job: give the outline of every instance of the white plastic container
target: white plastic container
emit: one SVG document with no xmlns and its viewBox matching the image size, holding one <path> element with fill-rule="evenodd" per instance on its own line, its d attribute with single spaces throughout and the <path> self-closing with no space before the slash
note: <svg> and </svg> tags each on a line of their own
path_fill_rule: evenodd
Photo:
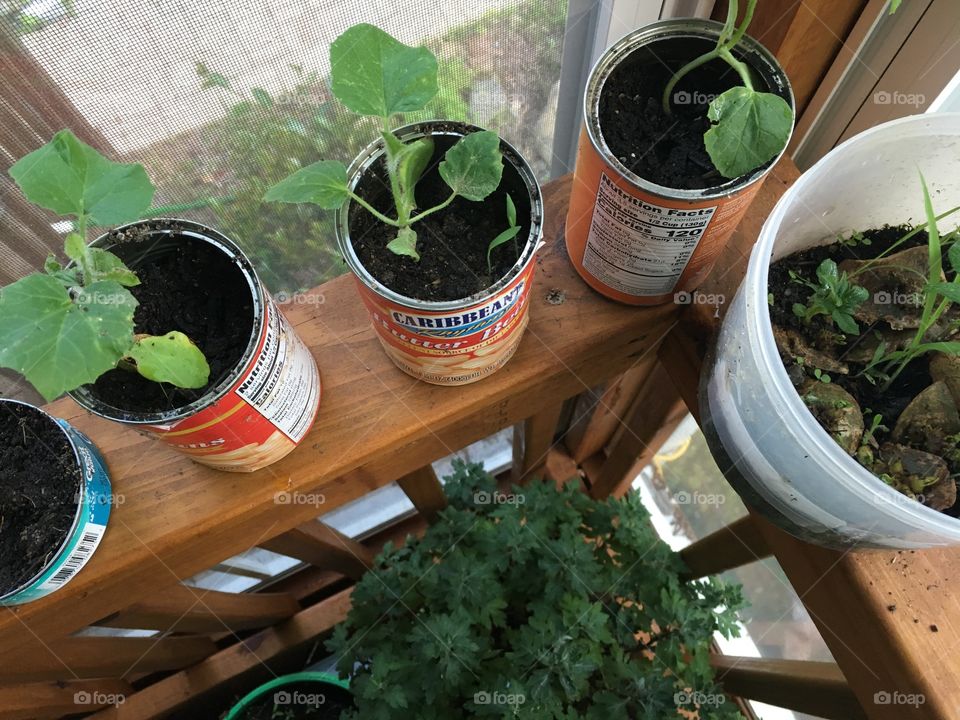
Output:
<svg viewBox="0 0 960 720">
<path fill-rule="evenodd" d="M 960 171 L 956 170 L 960 147 L 960 113 L 911 116 L 875 127 L 841 144 L 809 170 L 784 194 L 765 224 L 750 257 L 747 273 L 723 322 L 700 395 L 705 431 L 715 453 L 721 452 L 730 460 L 722 469 L 735 465 L 727 477 L 748 503 L 784 529 L 805 540 L 834 547 L 922 548 L 960 543 L 960 521 L 921 505 L 886 485 L 844 452 L 819 425 L 794 389 L 781 362 L 772 333 L 767 301 L 769 264 L 799 250 L 830 243 L 841 233 L 924 220 L 924 211 L 918 169 L 924 173 L 938 214 L 960 204 Z M 941 223 L 941 229 L 954 226 L 960 218 L 953 216 Z"/>
</svg>

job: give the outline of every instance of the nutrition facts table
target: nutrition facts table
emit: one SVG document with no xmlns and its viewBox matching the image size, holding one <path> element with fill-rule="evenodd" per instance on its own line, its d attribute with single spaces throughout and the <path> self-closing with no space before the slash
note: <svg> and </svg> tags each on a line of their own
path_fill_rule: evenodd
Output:
<svg viewBox="0 0 960 720">
<path fill-rule="evenodd" d="M 584 267 L 597 278 L 616 290 L 636 296 L 661 295 L 672 291 L 716 211 L 716 207 L 680 209 L 660 206 L 632 196 L 612 182 L 606 174 L 602 174 L 583 260 Z"/>
</svg>

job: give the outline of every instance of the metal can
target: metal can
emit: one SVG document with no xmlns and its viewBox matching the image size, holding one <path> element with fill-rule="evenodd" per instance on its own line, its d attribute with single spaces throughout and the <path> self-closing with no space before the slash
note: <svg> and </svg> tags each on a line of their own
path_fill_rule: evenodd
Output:
<svg viewBox="0 0 960 720">
<path fill-rule="evenodd" d="M 542 246 L 543 204 L 539 185 L 528 164 L 514 148 L 501 139 L 501 151 L 505 161 L 519 174 L 528 191 L 530 211 L 530 229 L 520 256 L 509 272 L 486 290 L 473 296 L 454 301 L 424 301 L 402 295 L 383 285 L 361 264 L 350 239 L 348 203 L 337 211 L 336 220 L 338 246 L 354 275 L 361 298 L 369 312 L 374 329 L 385 351 L 398 368 L 420 380 L 437 385 L 464 385 L 488 376 L 503 366 L 516 351 L 528 322 L 528 308 L 536 251 Z M 406 142 L 426 136 L 461 136 L 480 129 L 470 125 L 443 121 L 411 124 L 396 130 L 397 137 Z M 355 159 L 348 173 L 350 189 L 355 190 L 364 173 L 381 158 L 385 149 L 382 140 L 372 143 Z"/>
<path fill-rule="evenodd" d="M 23 402 L 7 399 L 0 401 L 4 404 L 14 404 L 45 417 L 62 431 L 72 449 L 75 462 L 80 471 L 81 479 L 76 497 L 77 503 L 75 515 L 71 527 L 60 546 L 37 575 L 14 590 L 0 596 L 0 605 L 17 605 L 27 603 L 49 595 L 67 584 L 89 561 L 98 547 L 106 531 L 111 508 L 111 485 L 104 461 L 96 447 L 88 438 L 63 420 L 54 418 L 38 408 Z"/>
<path fill-rule="evenodd" d="M 99 238 L 93 245 L 108 248 L 114 245 L 113 237 L 134 228 L 151 244 L 151 252 L 162 251 L 164 244 L 187 241 L 208 243 L 229 257 L 243 275 L 250 289 L 254 314 L 251 334 L 245 351 L 233 370 L 198 400 L 170 411 L 153 413 L 136 413 L 108 405 L 96 397 L 89 385 L 69 393 L 82 406 L 95 414 L 149 431 L 165 443 L 200 463 L 220 470 L 250 472 L 264 468 L 287 455 L 303 440 L 314 421 L 320 401 L 321 387 L 319 372 L 312 354 L 290 325 L 260 281 L 252 265 L 236 244 L 218 232 L 197 223 L 183 220 L 162 219 L 141 222 L 125 226 Z"/>
<path fill-rule="evenodd" d="M 671 41 L 669 57 L 658 51 L 655 57 L 686 62 L 704 51 L 684 46 L 716 43 L 723 24 L 707 20 L 681 19 L 656 22 L 632 32 L 610 47 L 600 58 L 590 73 L 584 97 L 584 116 L 565 231 L 566 249 L 576 269 L 589 285 L 607 297 L 632 305 L 653 305 L 674 301 L 674 295 L 692 290 L 706 277 L 769 171 L 780 156 L 746 175 L 707 189 L 672 189 L 646 180 L 626 168 L 605 143 L 599 117 L 600 99 L 611 73 L 637 52 L 649 52 L 653 44 Z M 745 35 L 737 50 L 768 91 L 780 95 L 793 107 L 793 96 L 789 81 L 773 55 L 757 41 Z"/>
</svg>

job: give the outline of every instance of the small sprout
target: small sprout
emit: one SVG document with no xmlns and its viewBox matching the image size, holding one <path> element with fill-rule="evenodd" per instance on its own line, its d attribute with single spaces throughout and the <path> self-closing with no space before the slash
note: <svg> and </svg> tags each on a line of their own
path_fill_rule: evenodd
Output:
<svg viewBox="0 0 960 720">
<path fill-rule="evenodd" d="M 774 295 L 771 291 L 769 294 L 768 292 L 767 299 L 768 305 L 772 307 L 774 304 Z"/>
<path fill-rule="evenodd" d="M 818 368 L 813 369 L 813 374 L 816 379 L 825 384 L 828 384 L 832 382 L 830 375 L 824 372 Z"/>
<path fill-rule="evenodd" d="M 869 246 L 873 242 L 860 231 L 854 231 L 849 236 L 837 235 L 837 243 L 845 247 Z"/>
<path fill-rule="evenodd" d="M 824 259 L 818 267 L 816 272 L 818 283 L 807 281 L 795 273 L 791 273 L 791 279 L 814 290 L 806 303 L 794 303 L 793 313 L 807 324 L 817 315 L 824 315 L 834 322 L 841 331 L 847 334 L 858 335 L 860 331 L 857 323 L 853 316 L 862 303 L 868 299 L 869 294 L 866 288 L 853 284 L 848 277 L 846 272 L 840 273 L 834 260 Z"/>
<path fill-rule="evenodd" d="M 511 196 L 507 193 L 506 198 L 506 211 L 508 222 L 508 228 L 493 239 L 488 247 L 487 257 L 488 271 L 492 274 L 492 261 L 491 256 L 494 249 L 516 237 L 520 229 L 517 223 L 516 209 Z"/>
</svg>

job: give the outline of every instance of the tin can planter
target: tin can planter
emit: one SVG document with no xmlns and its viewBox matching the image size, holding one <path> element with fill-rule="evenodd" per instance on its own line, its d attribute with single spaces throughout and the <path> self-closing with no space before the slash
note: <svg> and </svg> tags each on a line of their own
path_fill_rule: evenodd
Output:
<svg viewBox="0 0 960 720">
<path fill-rule="evenodd" d="M 244 697 L 229 711 L 224 720 L 273 720 L 277 718 L 288 718 L 292 720 L 338 720 L 342 712 L 354 706 L 348 683 L 340 680 L 331 674 L 319 672 L 301 672 L 279 677 L 262 685 Z"/>
<path fill-rule="evenodd" d="M 439 220 L 444 223 L 471 223 L 456 216 L 461 212 L 473 212 L 504 219 L 505 194 L 509 193 L 515 204 L 521 230 L 516 239 L 516 260 L 504 268 L 494 268 L 493 276 L 468 278 L 472 288 L 459 288 L 465 294 L 448 299 L 421 299 L 396 289 L 404 268 L 417 269 L 408 258 L 391 260 L 396 266 L 368 268 L 373 243 L 382 248 L 386 243 L 370 240 L 370 228 L 362 223 L 377 222 L 353 202 L 337 210 L 336 225 L 339 248 L 355 276 L 359 291 L 385 352 L 400 369 L 419 380 L 440 385 L 462 385 L 485 378 L 503 366 L 515 352 L 528 322 L 528 304 L 534 268 L 534 257 L 542 242 L 543 205 L 539 185 L 528 164 L 514 148 L 501 139 L 500 147 L 505 162 L 501 187 L 481 203 L 457 199 Z M 480 130 L 473 126 L 456 122 L 436 121 L 408 125 L 396 131 L 396 136 L 406 143 L 429 135 L 435 142 L 434 158 L 417 187 L 428 193 L 442 182 L 435 167 L 448 148 L 465 135 Z M 373 204 L 390 199 L 383 175 L 384 148 L 381 140 L 370 144 L 354 161 L 348 172 L 350 189 Z M 445 249 L 443 237 L 417 224 L 420 239 Z M 426 259 L 429 249 L 420 253 Z M 485 244 L 480 252 L 486 257 Z"/>
<path fill-rule="evenodd" d="M 193 392 L 147 381 L 136 373 L 113 369 L 94 382 L 70 393 L 79 404 L 95 414 L 145 430 L 201 464 L 226 471 L 256 471 L 289 454 L 304 437 L 314 421 L 322 391 L 315 359 L 278 309 L 247 258 L 231 240 L 211 229 L 190 221 L 162 219 L 129 224 L 99 238 L 93 245 L 114 251 L 141 279 L 141 284 L 130 289 L 140 302 L 134 321 L 144 332 L 161 333 L 174 329 L 186 333 L 205 353 L 211 368 L 209 385 Z"/>
<path fill-rule="evenodd" d="M 703 146 L 702 134 L 708 129 L 707 108 L 713 98 L 738 82 L 726 63 L 708 63 L 682 79 L 674 93 L 674 116 L 666 117 L 659 108 L 659 97 L 675 70 L 715 46 L 723 24 L 705 20 L 683 19 L 652 23 L 622 38 L 602 55 L 590 73 L 584 99 L 584 117 L 565 232 L 567 251 L 578 272 L 589 285 L 607 297 L 632 305 L 651 305 L 672 302 L 676 293 L 692 290 L 705 278 L 778 156 L 747 175 L 727 181 L 716 172 Z M 794 107 L 789 81 L 771 53 L 747 35 L 733 52 L 753 71 L 757 89 L 777 94 Z"/>
<path fill-rule="evenodd" d="M 37 408 L 23 402 L 0 399 L 0 519 L 0 605 L 19 605 L 49 595 L 67 584 L 89 562 L 105 533 L 111 506 L 111 485 L 102 457 L 88 438 L 64 421 L 56 419 Z"/>
</svg>

